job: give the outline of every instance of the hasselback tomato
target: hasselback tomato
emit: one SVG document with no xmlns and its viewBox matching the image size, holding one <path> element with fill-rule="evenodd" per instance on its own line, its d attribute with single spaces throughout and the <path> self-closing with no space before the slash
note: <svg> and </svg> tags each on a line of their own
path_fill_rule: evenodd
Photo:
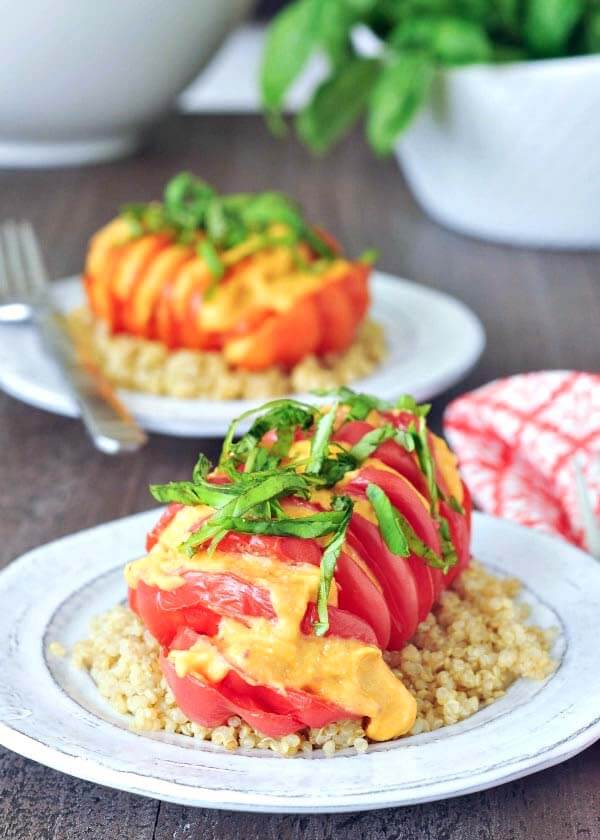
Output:
<svg viewBox="0 0 600 840">
<path fill-rule="evenodd" d="M 416 703 L 386 665 L 381 652 L 400 649 L 415 633 L 441 593 L 469 563 L 471 501 L 447 446 L 426 430 L 423 409 L 404 397 L 399 410 L 345 389 L 338 397 L 339 405 L 328 410 L 282 399 L 266 407 L 238 443 L 228 434 L 217 473 L 211 473 L 201 459 L 192 480 L 152 488 L 156 498 L 171 503 L 147 538 L 148 555 L 126 569 L 130 605 L 162 647 L 161 667 L 179 705 L 189 718 L 205 726 L 217 726 L 236 714 L 260 732 L 274 737 L 348 718 L 367 718 L 367 734 L 375 740 L 393 737 L 411 729 Z"/>
<path fill-rule="evenodd" d="M 344 352 L 352 343 L 369 306 L 369 263 L 345 259 L 331 236 L 306 223 L 297 204 L 277 193 L 218 196 L 212 188 L 187 173 L 182 173 L 166 186 L 164 202 L 126 207 L 122 215 L 98 231 L 90 241 L 84 274 L 84 286 L 91 311 L 113 333 L 123 332 L 162 343 L 168 347 L 220 351 L 230 366 L 258 371 L 277 365 L 291 367 L 307 356 Z M 186 192 L 179 189 L 187 178 Z"/>
</svg>

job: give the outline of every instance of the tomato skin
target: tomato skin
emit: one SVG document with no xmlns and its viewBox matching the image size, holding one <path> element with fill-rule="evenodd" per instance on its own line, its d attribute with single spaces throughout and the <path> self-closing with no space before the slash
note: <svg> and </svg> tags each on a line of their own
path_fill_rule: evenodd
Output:
<svg viewBox="0 0 600 840">
<path fill-rule="evenodd" d="M 242 719 L 266 735 L 278 738 L 308 726 L 320 727 L 340 719 L 360 717 L 305 692 L 293 689 L 279 692 L 266 686 L 255 686 L 245 682 L 239 674 L 232 670 L 218 683 L 209 685 L 190 675 L 183 678 L 178 677 L 172 664 L 163 653 L 161 657 L 161 668 L 179 706 L 189 718 L 205 726 L 213 727 L 223 723 L 233 714 L 239 715 Z M 199 636 L 186 628 L 180 632 L 173 641 L 173 649 L 185 650 L 192 646 Z"/>
<path fill-rule="evenodd" d="M 274 556 L 281 561 L 292 564 L 306 563 L 313 565 L 320 565 L 322 549 L 314 539 L 305 539 L 297 537 L 276 536 L 228 532 L 219 545 L 219 551 L 238 553 L 247 553 L 260 556 Z"/>
<path fill-rule="evenodd" d="M 387 649 L 390 637 L 391 627 L 390 613 L 381 587 L 378 589 L 373 582 L 348 553 L 342 552 L 338 559 L 335 574 L 335 581 L 339 585 L 338 602 L 340 608 L 346 610 L 365 621 L 373 630 L 379 647 L 383 650 Z M 362 557 L 365 552 L 362 545 L 357 553 Z"/>
<path fill-rule="evenodd" d="M 160 603 L 161 590 L 156 587 L 147 585 L 143 581 L 139 581 L 135 589 L 130 588 L 128 594 L 129 606 L 140 618 L 148 630 L 161 645 L 165 646 L 170 644 L 177 633 L 183 628 L 193 628 L 196 632 L 208 635 L 213 635 L 217 632 L 220 616 L 211 610 L 201 605 L 194 605 L 186 608 L 165 610 Z"/>
<path fill-rule="evenodd" d="M 354 639 L 379 648 L 378 639 L 372 627 L 365 621 L 347 610 L 329 606 L 328 610 L 329 628 L 325 635 L 346 639 Z M 318 617 L 317 609 L 315 603 L 310 603 L 301 624 L 301 630 L 303 634 L 310 635 L 314 633 L 313 626 Z"/>
<path fill-rule="evenodd" d="M 200 606 L 209 609 L 218 614 L 235 618 L 256 617 L 275 618 L 275 613 L 272 606 L 268 590 L 242 579 L 231 573 L 210 573 L 194 570 L 188 570 L 182 573 L 185 583 L 172 590 L 158 590 L 158 605 L 162 610 L 171 611 Z"/>
<path fill-rule="evenodd" d="M 147 534 L 146 541 L 146 551 L 150 551 L 158 541 L 161 534 L 174 518 L 178 511 L 182 509 L 185 505 L 175 502 L 168 505 L 151 531 Z"/>
<path fill-rule="evenodd" d="M 265 735 L 276 738 L 295 732 L 303 725 L 291 714 L 283 715 L 266 711 L 246 697 L 240 697 L 233 691 L 228 691 L 224 681 L 216 685 L 210 685 L 193 676 L 177 677 L 174 665 L 162 654 L 160 660 L 162 671 L 179 707 L 189 719 L 203 726 L 212 728 L 224 724 L 231 715 L 237 715 Z"/>
<path fill-rule="evenodd" d="M 389 649 L 399 650 L 406 641 L 412 637 L 418 624 L 419 604 L 416 582 L 406 559 L 394 556 L 386 546 L 377 526 L 367 520 L 359 514 L 353 514 L 349 530 L 348 542 L 356 548 L 355 537 L 365 553 L 363 557 L 381 583 L 390 614 L 391 626 Z"/>
<path fill-rule="evenodd" d="M 451 539 L 458 557 L 458 562 L 450 569 L 446 575 L 446 585 L 449 586 L 452 582 L 468 565 L 470 561 L 470 536 L 469 519 L 451 508 L 444 500 L 440 504 L 440 514 L 445 518 L 448 523 Z"/>
<path fill-rule="evenodd" d="M 428 492 L 426 482 L 414 457 L 393 440 L 388 440 L 379 445 L 372 455 L 406 478 L 424 496 L 428 499 Z M 361 440 L 369 432 L 376 428 L 366 421 L 350 421 L 342 426 L 333 438 L 341 442 L 345 442 L 353 446 Z"/>
</svg>

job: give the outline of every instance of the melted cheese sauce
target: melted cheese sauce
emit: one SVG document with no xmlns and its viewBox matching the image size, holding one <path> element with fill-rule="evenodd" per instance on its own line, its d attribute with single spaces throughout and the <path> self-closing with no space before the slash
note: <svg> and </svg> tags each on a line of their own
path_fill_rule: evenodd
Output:
<svg viewBox="0 0 600 840">
<path fill-rule="evenodd" d="M 294 262 L 292 253 L 288 248 L 276 247 L 256 253 L 242 268 L 220 285 L 216 294 L 204 301 L 200 314 L 201 327 L 208 331 L 226 332 L 245 319 L 250 312 L 283 312 L 292 308 L 297 300 L 316 291 L 324 285 L 346 273 L 350 265 L 347 260 L 339 259 L 332 262 L 323 273 L 314 273 L 300 270 Z"/>
<path fill-rule="evenodd" d="M 247 626 L 233 619 L 226 618 L 221 621 L 219 632 L 214 641 L 221 662 L 225 660 L 256 684 L 265 684 L 281 690 L 292 688 L 315 694 L 351 712 L 370 718 L 366 734 L 375 740 L 386 740 L 406 732 L 413 725 L 416 713 L 416 700 L 386 665 L 378 648 L 365 645 L 358 641 L 333 637 L 321 638 L 299 634 L 289 637 L 282 635 L 280 625 L 257 617 Z M 169 657 L 181 677 L 193 672 L 208 676 L 207 668 L 213 664 L 207 657 L 205 642 L 186 651 L 171 651 Z"/>
<path fill-rule="evenodd" d="M 461 505 L 464 498 L 464 492 L 458 469 L 456 456 L 449 448 L 444 440 L 438 436 L 432 435 L 435 452 L 434 455 L 439 469 L 446 483 L 449 492 Z"/>
</svg>

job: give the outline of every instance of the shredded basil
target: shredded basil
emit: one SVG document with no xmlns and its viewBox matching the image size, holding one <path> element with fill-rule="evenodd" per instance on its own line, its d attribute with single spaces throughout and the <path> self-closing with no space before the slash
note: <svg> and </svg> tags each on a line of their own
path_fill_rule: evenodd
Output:
<svg viewBox="0 0 600 840">
<path fill-rule="evenodd" d="M 334 536 L 327 546 L 322 556 L 320 568 L 320 579 L 317 606 L 318 621 L 314 623 L 315 636 L 323 636 L 329 628 L 328 603 L 330 591 L 338 559 L 344 544 L 353 509 L 353 501 L 347 497 L 336 497 L 333 501 L 333 510 L 343 512 L 343 518 Z"/>
<path fill-rule="evenodd" d="M 396 556 L 405 557 L 410 555 L 409 544 L 398 518 L 398 514 L 386 493 L 378 486 L 374 484 L 368 484 L 366 493 L 377 518 L 381 535 L 389 550 Z"/>
<path fill-rule="evenodd" d="M 431 404 L 423 404 L 419 405 L 411 395 L 405 394 L 397 398 L 394 404 L 395 409 L 407 411 L 413 414 L 417 417 L 425 418 L 429 413 L 431 409 Z"/>
<path fill-rule="evenodd" d="M 334 403 L 330 410 L 321 417 L 317 424 L 311 443 L 310 459 L 306 468 L 306 473 L 310 475 L 319 474 L 324 460 L 327 453 L 334 423 L 335 422 L 338 404 Z"/>
<path fill-rule="evenodd" d="M 451 508 L 456 512 L 462 515 L 465 515 L 465 511 L 464 508 L 457 499 L 453 496 L 449 496 L 448 502 Z"/>
</svg>

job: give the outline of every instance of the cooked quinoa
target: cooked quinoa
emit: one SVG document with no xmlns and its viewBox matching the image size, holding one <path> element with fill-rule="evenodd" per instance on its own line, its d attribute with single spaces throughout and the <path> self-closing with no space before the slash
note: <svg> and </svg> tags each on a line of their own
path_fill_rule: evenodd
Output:
<svg viewBox="0 0 600 840">
<path fill-rule="evenodd" d="M 366 376 L 378 366 L 386 355 L 386 346 L 382 326 L 368 319 L 362 324 L 352 345 L 342 354 L 322 357 L 308 356 L 288 371 L 277 366 L 258 373 L 230 368 L 220 353 L 189 350 L 170 350 L 162 343 L 124 334 L 112 335 L 108 331 L 105 324 L 94 317 L 88 308 L 83 307 L 68 314 L 68 324 L 79 347 L 95 361 L 109 380 L 116 386 L 144 392 L 182 398 L 208 398 L 222 400 L 244 398 L 258 399 L 325 388 L 334 388 Z"/>
<path fill-rule="evenodd" d="M 543 679 L 556 667 L 549 653 L 555 633 L 526 623 L 529 609 L 518 597 L 520 581 L 495 576 L 474 562 L 453 585 L 452 589 L 442 593 L 439 603 L 420 625 L 412 642 L 401 651 L 385 655 L 389 664 L 417 699 L 417 718 L 410 734 L 426 732 L 460 721 L 502 696 L 510 685 L 520 677 Z M 191 722 L 177 706 L 160 670 L 158 645 L 134 613 L 124 606 L 117 606 L 92 620 L 89 638 L 76 644 L 72 652 L 73 662 L 90 673 L 100 692 L 118 712 L 129 716 L 131 728 L 137 731 L 163 731 L 191 736 L 233 750 L 239 747 L 269 749 L 285 757 L 320 749 L 327 757 L 342 749 L 351 747 L 363 753 L 369 745 L 361 722 L 347 720 L 276 739 L 263 736 L 236 716 L 230 718 L 225 725 L 210 729 Z"/>
</svg>

